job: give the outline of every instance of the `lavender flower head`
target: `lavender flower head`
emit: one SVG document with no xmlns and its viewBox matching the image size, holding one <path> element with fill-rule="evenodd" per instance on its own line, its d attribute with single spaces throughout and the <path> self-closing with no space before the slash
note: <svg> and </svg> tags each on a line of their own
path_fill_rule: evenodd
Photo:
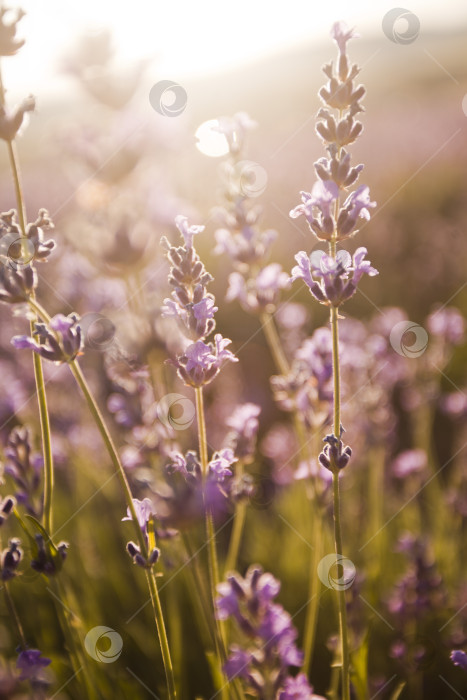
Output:
<svg viewBox="0 0 467 700">
<path fill-rule="evenodd" d="M 348 194 L 348 188 L 354 184 L 363 168 L 361 164 L 354 167 L 350 166 L 350 155 L 344 148 L 357 139 L 364 126 L 354 117 L 363 110 L 359 102 L 365 93 L 364 85 L 354 86 L 354 80 L 360 71 L 356 65 L 350 67 L 346 51 L 346 43 L 357 35 L 340 21 L 333 26 L 331 33 L 339 48 L 337 73 L 332 63 L 324 66 L 323 70 L 329 81 L 319 94 L 326 107 L 319 110 L 316 129 L 326 145 L 328 157 L 319 159 L 314 165 L 318 179 L 310 192 L 301 192 L 302 203 L 289 212 L 292 219 L 304 215 L 311 231 L 318 239 L 330 242 L 330 254 L 309 255 L 302 250 L 296 257 L 297 265 L 292 272 L 292 280 L 302 277 L 312 294 L 319 302 L 337 307 L 353 295 L 363 274 L 374 275 L 378 273 L 365 258 L 366 248 L 359 248 L 352 258 L 344 251 L 335 252 L 336 244 L 356 234 L 359 219 L 370 220 L 370 210 L 377 205 L 371 199 L 368 187 L 364 184 Z M 338 112 L 335 117 L 331 110 Z M 342 203 L 344 193 L 346 197 Z"/>
<path fill-rule="evenodd" d="M 224 670 L 229 679 L 241 678 L 249 692 L 260 698 L 264 697 L 264 688 L 270 688 L 274 695 L 282 691 L 287 692 L 293 685 L 289 675 L 289 666 L 300 667 L 303 661 L 303 656 L 296 646 L 297 632 L 292 624 L 290 615 L 278 604 L 274 602 L 280 590 L 280 582 L 268 573 L 264 573 L 259 566 L 251 566 L 243 580 L 238 574 L 229 574 L 226 581 L 219 584 L 217 589 L 220 596 L 216 599 L 217 617 L 222 620 L 233 618 L 246 641 L 243 646 L 232 645 Z M 300 697 L 310 697 L 312 692 L 308 685 L 309 695 Z M 291 693 L 284 698 L 294 698 Z M 302 689 L 306 689 L 302 681 Z"/>
<path fill-rule="evenodd" d="M 226 347 L 232 342 L 218 334 L 214 335 L 214 342 L 205 342 L 215 327 L 214 316 L 217 310 L 213 295 L 207 292 L 207 286 L 212 280 L 211 274 L 207 273 L 192 244 L 194 235 L 205 229 L 201 226 L 189 226 L 186 218 L 179 215 L 176 219 L 176 224 L 184 239 L 185 247 L 172 247 L 164 237 L 161 242 L 172 265 L 169 275 L 169 282 L 174 288 L 171 299 L 165 299 L 162 311 L 163 316 L 176 318 L 185 336 L 194 341 L 185 348 L 184 352 L 175 359 L 170 361 L 177 369 L 179 377 L 188 385 L 197 388 L 211 382 L 226 361 L 238 361 Z"/>
<path fill-rule="evenodd" d="M 142 531 L 147 545 L 149 541 L 148 528 L 149 523 L 156 514 L 156 510 L 152 501 L 148 497 L 141 500 L 134 498 L 133 503 L 136 513 L 138 524 Z M 133 560 L 133 563 L 144 568 L 150 568 L 158 561 L 160 553 L 159 549 L 155 547 L 152 548 L 147 557 L 144 556 L 139 545 L 131 541 L 127 543 L 127 551 Z M 126 516 L 122 518 L 122 521 L 131 521 L 133 518 L 130 508 L 128 506 Z"/>
<path fill-rule="evenodd" d="M 78 314 L 73 313 L 67 316 L 58 314 L 52 318 L 48 324 L 36 322 L 34 334 L 39 340 L 26 336 L 14 336 L 11 342 L 16 349 L 30 349 L 45 359 L 58 363 L 72 362 L 81 351 L 83 343 Z"/>
<path fill-rule="evenodd" d="M 42 674 L 43 669 L 51 664 L 51 660 L 43 656 L 41 651 L 36 649 L 27 649 L 20 652 L 16 664 L 17 668 L 20 672 L 19 680 L 28 680 L 37 683 L 47 683 Z"/>
<path fill-rule="evenodd" d="M 337 307 L 349 299 L 355 294 L 358 283 L 364 274 L 375 276 L 378 272 L 365 257 L 368 250 L 363 247 L 359 247 L 352 257 L 344 250 L 340 250 L 335 259 L 321 251 L 314 251 L 309 257 L 304 251 L 300 251 L 295 257 L 298 265 L 292 269 L 291 282 L 301 277 L 305 282 L 314 298 L 321 303 Z"/>
</svg>

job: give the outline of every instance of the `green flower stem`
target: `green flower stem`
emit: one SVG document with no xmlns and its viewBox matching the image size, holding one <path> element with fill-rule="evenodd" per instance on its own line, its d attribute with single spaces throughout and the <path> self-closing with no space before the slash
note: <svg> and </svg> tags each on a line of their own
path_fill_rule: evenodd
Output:
<svg viewBox="0 0 467 700">
<path fill-rule="evenodd" d="M 305 621 L 304 641 L 303 643 L 304 657 L 303 672 L 308 673 L 311 668 L 318 615 L 320 583 L 317 573 L 318 564 L 321 558 L 322 546 L 322 539 L 324 532 L 324 522 L 322 508 L 319 503 L 319 488 L 318 479 L 313 477 L 314 519 L 312 534 L 313 549 L 310 564 L 308 599 Z M 283 375 L 287 375 L 290 370 L 290 366 L 283 350 L 281 341 L 271 314 L 264 312 L 261 316 L 261 322 L 270 351 L 277 368 Z M 305 432 L 305 428 L 298 412 L 294 411 L 293 418 L 294 427 L 299 445 L 300 457 L 310 463 L 312 455 L 317 454 L 318 450 L 314 435 L 308 440 Z M 311 449 L 308 447 L 311 440 Z"/>
<path fill-rule="evenodd" d="M 224 567 L 225 573 L 232 571 L 236 569 L 237 563 L 246 516 L 246 503 L 243 501 L 236 503 L 232 530 L 230 538 L 228 551 Z M 236 476 L 241 479 L 243 472 L 243 463 L 240 459 L 236 466 Z"/>
<path fill-rule="evenodd" d="M 318 565 L 322 557 L 323 519 L 319 515 L 315 520 L 313 528 L 313 548 L 310 559 L 310 572 L 309 579 L 308 600 L 305 621 L 303 644 L 304 660 L 302 668 L 304 673 L 309 674 L 311 670 L 318 617 L 319 601 L 320 581 L 317 575 Z"/>
<path fill-rule="evenodd" d="M 290 369 L 288 361 L 283 350 L 281 342 L 272 315 L 266 312 L 262 313 L 260 318 L 263 330 L 275 363 L 278 369 L 283 375 L 287 375 Z"/>
<path fill-rule="evenodd" d="M 54 479 L 54 471 L 50 424 L 41 357 L 35 353 L 33 359 L 36 390 L 38 398 L 44 466 L 43 524 L 46 531 L 50 534 L 53 528 L 53 517 L 52 502 Z M 7 140 L 7 148 L 15 191 L 19 221 L 22 237 L 26 236 L 27 219 L 17 152 L 15 143 Z M 4 93 L 0 78 L 0 94 L 2 105 L 4 102 Z M 34 331 L 33 322 L 30 322 L 30 333 Z"/>
<path fill-rule="evenodd" d="M 99 700 L 101 697 L 89 675 L 89 671 L 86 657 L 83 653 L 80 643 L 76 640 L 76 634 L 69 610 L 69 606 L 66 603 L 66 596 L 63 588 L 60 583 L 58 577 L 48 579 L 48 584 L 53 594 L 54 604 L 70 657 L 72 668 L 75 674 L 76 680 L 85 692 L 86 696 L 90 700 Z"/>
<path fill-rule="evenodd" d="M 103 417 L 79 365 L 76 360 L 69 364 L 71 371 L 83 394 L 90 411 L 102 437 L 117 474 L 126 498 L 127 504 L 131 514 L 136 534 L 142 555 L 147 558 L 148 554 L 146 542 L 138 522 L 136 510 L 133 500 L 132 492 L 112 438 L 108 430 Z M 162 653 L 168 689 L 170 699 L 174 700 L 176 696 L 176 688 L 171 657 L 162 609 L 155 575 L 152 568 L 146 571 L 146 577 L 154 612 L 158 635 Z"/>
<path fill-rule="evenodd" d="M 20 619 L 13 599 L 10 592 L 9 587 L 9 583 L 5 580 L 3 584 L 6 604 L 11 618 L 14 622 L 17 631 L 21 649 L 23 650 L 27 649 L 27 645 L 26 640 Z"/>
<path fill-rule="evenodd" d="M 331 318 L 332 340 L 333 372 L 334 422 L 334 437 L 340 441 L 340 428 L 341 424 L 340 413 L 340 375 L 338 321 L 338 307 L 331 306 Z M 342 700 L 350 700 L 350 675 L 349 650 L 345 593 L 345 589 L 337 589 L 342 663 Z M 342 541 L 340 507 L 339 471 L 334 471 L 333 476 L 334 535 L 335 541 L 335 549 L 337 565 L 342 556 Z M 335 257 L 335 242 L 332 253 Z"/>
<path fill-rule="evenodd" d="M 131 489 L 114 443 L 101 412 L 78 363 L 75 359 L 69 365 L 71 371 L 83 394 L 91 414 L 101 435 L 117 474 L 126 499 L 142 555 L 146 558 L 149 553 L 144 535 L 139 525 Z M 170 700 L 174 700 L 176 696 L 176 688 L 171 657 L 162 609 L 155 575 L 152 568 L 146 571 L 146 577 L 153 607 L 160 645 L 162 653 Z M 44 321 L 49 322 L 50 316 L 36 300 L 30 298 L 29 302 L 31 306 Z"/>
<path fill-rule="evenodd" d="M 205 502 L 205 517 L 208 554 L 209 581 L 212 604 L 212 614 L 215 615 L 215 603 L 217 587 L 220 581 L 215 532 L 213 518 L 209 507 Z M 195 391 L 198 426 L 199 451 L 200 455 L 203 483 L 206 484 L 208 473 L 208 452 L 206 426 L 204 408 L 203 391 L 201 387 L 196 387 Z M 224 620 L 216 620 L 218 635 L 217 643 L 219 660 L 221 661 L 226 658 L 227 638 Z M 221 691 L 223 698 L 229 698 L 227 685 Z"/>
</svg>

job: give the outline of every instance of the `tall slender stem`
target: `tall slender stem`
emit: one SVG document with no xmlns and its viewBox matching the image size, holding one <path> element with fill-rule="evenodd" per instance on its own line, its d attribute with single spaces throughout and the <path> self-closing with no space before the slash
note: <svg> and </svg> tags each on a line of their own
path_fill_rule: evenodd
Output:
<svg viewBox="0 0 467 700">
<path fill-rule="evenodd" d="M 219 582 L 219 569 L 217 553 L 215 533 L 212 515 L 209 505 L 205 503 L 206 533 L 208 545 L 209 572 L 212 602 L 214 607 L 215 603 L 216 589 Z M 204 408 L 203 392 L 201 387 L 195 388 L 196 402 L 196 406 L 198 422 L 198 430 L 199 448 L 203 480 L 205 486 L 208 476 L 208 452 L 206 426 Z M 219 625 L 222 639 L 225 640 L 223 632 L 222 625 Z"/>
<path fill-rule="evenodd" d="M 339 350 L 338 317 L 338 308 L 332 305 L 331 312 L 333 371 L 334 422 L 334 437 L 340 441 L 341 433 L 340 402 L 340 373 Z M 350 700 L 350 682 L 349 651 L 345 594 L 345 589 L 340 587 L 337 591 L 338 599 L 339 622 L 342 662 L 342 700 Z M 336 470 L 333 475 L 334 534 L 335 542 L 336 563 L 339 567 L 343 555 L 342 550 L 342 541 L 340 507 L 339 474 Z M 333 252 L 335 256 L 335 242 Z"/>
<path fill-rule="evenodd" d="M 232 571 L 236 568 L 246 516 L 246 503 L 242 501 L 235 504 L 235 509 L 233 525 L 229 543 L 229 547 L 225 563 L 225 573 Z M 241 479 L 243 474 L 243 464 L 241 460 L 236 464 L 236 475 L 238 479 Z"/>
<path fill-rule="evenodd" d="M 215 601 L 217 586 L 220 580 L 216 543 L 216 538 L 212 513 L 209 506 L 206 502 L 206 495 L 205 498 L 205 516 L 208 557 L 209 579 L 213 613 L 215 613 Z M 199 449 L 201 464 L 203 483 L 205 487 L 208 476 L 208 451 L 206 427 L 204 408 L 203 391 L 201 387 L 195 388 L 196 405 L 198 424 L 198 431 Z M 216 625 L 218 633 L 216 641 L 219 660 L 226 659 L 226 640 L 227 638 L 224 621 L 220 620 L 216 620 Z M 226 685 L 221 691 L 223 698 L 228 698 L 228 689 Z"/>
<path fill-rule="evenodd" d="M 290 369 L 288 361 L 283 350 L 281 342 L 272 315 L 265 312 L 261 316 L 262 327 L 272 355 L 277 368 L 283 375 L 287 375 Z"/>
<path fill-rule="evenodd" d="M 131 514 L 141 551 L 144 555 L 148 556 L 146 540 L 139 525 L 135 506 L 133 501 L 132 492 L 112 438 L 108 430 L 103 417 L 78 363 L 75 361 L 70 364 L 70 368 L 86 400 L 89 409 L 100 432 L 117 474 L 126 497 L 127 504 Z M 176 688 L 171 657 L 162 609 L 156 580 L 153 569 L 145 571 L 154 611 L 156 624 L 162 653 L 170 700 L 176 699 Z"/>
<path fill-rule="evenodd" d="M 50 424 L 41 356 L 34 354 L 33 360 L 35 380 L 38 399 L 44 464 L 43 524 L 46 531 L 50 534 L 53 528 L 53 517 L 52 502 L 54 479 L 54 471 Z M 7 141 L 7 148 L 15 191 L 18 215 L 22 237 L 26 237 L 26 230 L 27 220 L 25 202 L 23 194 L 19 164 L 15 143 L 11 141 Z M 3 103 L 4 94 L 0 79 L 0 96 Z M 31 335 L 34 330 L 34 325 L 31 320 L 30 325 Z"/>
</svg>

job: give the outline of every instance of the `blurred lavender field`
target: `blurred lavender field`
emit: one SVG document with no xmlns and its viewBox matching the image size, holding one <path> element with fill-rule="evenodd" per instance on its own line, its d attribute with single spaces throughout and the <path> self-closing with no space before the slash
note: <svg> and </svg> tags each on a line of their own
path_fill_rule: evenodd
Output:
<svg viewBox="0 0 467 700">
<path fill-rule="evenodd" d="M 221 691 L 206 617 L 195 596 L 208 583 L 202 497 L 193 484 L 203 456 L 187 456 L 199 447 L 195 394 L 172 365 L 182 343 L 178 325 L 161 310 L 170 292 L 166 248 L 182 245 L 174 218 L 181 215 L 206 229 L 194 238 L 196 251 L 213 280 L 209 287 L 217 305 L 216 332 L 229 339 L 238 362 L 228 364 L 204 393 L 210 464 L 231 473 L 227 450 L 234 450 L 241 466 L 213 498 L 212 508 L 222 580 L 233 558 L 234 515 L 245 519 L 235 568 L 253 590 L 251 566 L 256 563 L 282 583 L 276 596 L 296 627 L 300 650 L 310 633 L 314 641 L 308 672 L 314 692 L 240 695 L 268 698 L 340 698 L 337 606 L 334 592 L 341 578 L 317 567 L 333 551 L 331 475 L 317 461 L 332 415 L 331 358 L 328 312 L 313 301 L 303 285 L 287 283 L 297 251 L 322 248 L 303 221 L 288 215 L 316 179 L 313 164 L 324 152 L 315 128 L 323 66 L 333 53 L 328 35 L 207 75 L 166 76 L 153 59 L 122 63 L 112 33 L 103 29 L 78 36 L 57 58 L 62 91 L 46 90 L 16 139 L 28 217 L 58 244 L 38 271 L 37 299 L 50 315 L 78 313 L 84 344 L 79 360 L 114 438 L 135 498 L 153 502 L 158 552 L 156 570 L 180 699 L 239 697 L 237 688 Z M 450 661 L 451 650 L 467 651 L 466 482 L 467 351 L 464 320 L 467 313 L 467 66 L 465 61 L 466 13 L 448 28 L 421 30 L 406 41 L 386 36 L 380 27 L 350 45 L 366 89 L 363 134 L 352 148 L 353 163 L 365 163 L 364 180 L 377 204 L 349 250 L 365 245 L 379 275 L 362 281 L 339 320 L 342 391 L 342 422 L 353 457 L 341 480 L 344 551 L 348 564 L 345 585 L 352 668 L 352 698 L 402 700 L 467 697 L 467 660 Z M 0 530 L 3 551 L 18 536 L 26 553 L 0 605 L 0 698 L 83 698 L 83 693 L 56 605 L 79 640 L 89 640 L 82 653 L 97 698 L 168 698 L 162 656 L 155 634 L 149 594 L 128 540 L 135 536 L 124 519 L 127 507 L 106 449 L 66 365 L 43 362 L 55 465 L 53 542 L 70 545 L 60 578 L 67 592 L 66 605 L 44 570 L 31 568 L 25 537 L 14 516 Z M 29 332 L 23 308 L 0 304 L 0 374 L 1 498 L 15 496 L 18 514 L 43 519 L 43 463 L 35 381 L 30 353 L 12 348 L 11 337 Z M 234 175 L 243 178 L 242 202 L 264 232 L 277 230 L 270 252 L 271 277 L 248 294 L 237 291 L 231 273 L 244 274 L 242 262 L 216 232 L 231 226 L 236 208 Z M 205 121 L 219 119 L 227 133 L 241 133 L 241 161 L 230 170 L 229 153 L 213 158 L 200 151 L 223 143 L 220 133 L 197 146 L 196 131 Z M 10 596 L 17 609 L 28 645 L 50 659 L 28 685 L 27 668 L 19 680 L 16 647 L 22 648 L 11 617 Z M 7 148 L 0 148 L 0 188 L 3 212 L 18 208 Z M 8 57 L 2 58 L 7 102 L 18 90 L 8 82 Z M 312 591 L 318 604 L 313 625 L 306 614 Z M 282 363 L 270 335 L 273 322 L 283 349 Z M 162 92 L 166 79 L 181 87 L 177 93 Z M 39 222 L 44 206 L 55 229 Z M 300 430 L 305 431 L 309 454 L 300 446 Z M 177 466 L 173 453 L 184 453 L 187 463 Z M 310 506 L 319 492 L 321 516 Z M 229 641 L 237 640 L 234 624 L 228 623 Z M 11 231 L 2 214 L 1 236 Z"/>
</svg>

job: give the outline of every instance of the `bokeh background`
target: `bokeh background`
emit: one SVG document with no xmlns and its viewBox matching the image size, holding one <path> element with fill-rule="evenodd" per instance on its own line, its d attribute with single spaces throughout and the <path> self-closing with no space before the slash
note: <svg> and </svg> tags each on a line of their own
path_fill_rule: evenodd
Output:
<svg viewBox="0 0 467 700">
<path fill-rule="evenodd" d="M 209 392 L 208 403 L 209 442 L 219 446 L 226 431 L 223 422 L 237 402 L 253 401 L 261 405 L 260 445 L 284 418 L 272 399 L 269 377 L 276 371 L 255 317 L 224 301 L 231 264 L 214 253 L 216 221 L 211 212 L 223 197 L 218 168 L 224 157 L 205 155 L 214 145 L 194 135 L 205 121 L 245 111 L 258 123 L 248 137 L 248 158 L 261 166 L 268 183 L 258 202 L 263 208 L 263 226 L 279 231 L 271 259 L 290 271 L 297 250 L 312 250 L 316 243 L 302 221 L 289 219 L 288 213 L 315 181 L 313 162 L 324 154 L 313 125 L 320 103 L 317 92 L 325 80 L 320 67 L 335 56 L 329 26 L 340 18 L 361 32 L 349 49 L 366 87 L 364 133 L 352 150 L 354 162 L 365 163 L 363 178 L 378 206 L 357 237 L 381 275 L 363 282 L 361 290 L 346 306 L 345 313 L 369 325 L 385 307 L 401 307 L 412 322 L 422 325 L 435 304 L 450 304 L 467 313 L 467 8 L 461 0 L 439 3 L 412 2 L 405 12 L 415 14 L 421 27 L 407 44 L 396 39 L 409 29 L 405 15 L 396 21 L 392 41 L 383 30 L 383 19 L 394 6 L 387 2 L 246 2 L 151 3 L 140 0 L 127 4 L 26 0 L 20 29 L 27 42 L 18 56 L 2 60 L 3 79 L 10 105 L 32 92 L 39 102 L 18 142 L 29 221 L 45 206 L 54 220 L 58 251 L 40 271 L 40 295 L 52 312 L 98 314 L 102 322 L 82 361 L 104 408 L 115 391 L 109 366 L 121 356 L 152 366 L 155 389 L 162 383 L 185 393 L 163 361 L 167 357 L 154 322 L 165 293 L 167 269 L 158 243 L 163 234 L 177 241 L 173 218 L 180 213 L 207 227 L 197 241 L 200 255 L 215 279 L 212 288 L 219 303 L 218 327 L 232 341 L 240 359 Z M 57 537 L 71 542 L 67 566 L 77 627 L 85 631 L 99 623 L 117 629 L 125 647 L 119 662 L 97 669 L 105 697 L 127 698 L 163 697 L 163 676 L 150 620 L 144 584 L 131 568 L 124 547 L 127 536 L 119 522 L 125 511 L 100 441 L 64 368 L 50 367 L 47 372 L 57 466 Z M 307 597 L 306 503 L 296 487 L 273 478 L 274 461 L 265 447 L 252 470 L 266 479 L 266 495 L 250 508 L 239 570 L 256 560 L 284 581 L 280 600 L 294 615 Z M 433 546 L 436 551 L 449 550 L 442 575 L 449 590 L 444 611 L 428 612 L 421 641 L 432 643 L 430 661 L 424 668 L 423 698 L 467 697 L 467 681 L 449 662 L 449 640 L 438 631 L 462 606 L 465 577 L 465 516 L 459 517 L 447 543 L 444 532 Z M 199 649 L 199 637 L 187 590 L 192 584 L 185 574 L 174 576 L 184 559 L 170 543 L 164 546 L 166 578 L 174 577 L 163 593 L 171 638 L 175 640 L 184 677 L 184 698 L 211 697 L 209 670 Z M 26 423 L 39 435 L 30 358 L 11 354 L 10 336 L 24 331 L 24 322 L 2 307 L 0 322 L 0 431 L 5 442 L 12 427 Z M 71 687 L 57 690 L 70 676 L 46 584 L 24 573 L 14 593 L 28 636 L 53 659 L 55 698 L 77 697 Z M 405 563 L 393 546 L 399 533 L 397 519 L 387 545 L 386 579 L 381 575 L 370 657 L 373 694 L 395 675 L 395 680 L 377 696 L 388 698 L 402 673 L 391 655 L 391 628 L 377 620 Z M 465 455 L 456 456 L 463 424 L 435 408 L 425 449 L 465 470 Z M 335 630 L 332 596 L 323 598 L 312 678 L 318 692 L 324 694 L 329 684 L 329 637 Z M 368 516 L 364 475 L 348 487 L 346 538 L 349 551 L 357 552 L 361 528 L 353 523 Z M 187 103 L 175 117 L 159 113 L 148 99 L 152 86 L 169 79 L 184 89 Z M 459 346 L 438 378 L 440 395 L 455 391 L 464 397 L 466 348 Z M 393 400 L 400 428 L 388 449 L 387 463 L 400 451 L 417 445 L 409 412 L 396 395 Z M 287 296 L 307 306 L 307 333 L 327 322 L 326 313 L 297 285 Z M 16 207 L 6 151 L 0 147 L 0 195 L 2 211 Z M 7 665 L 15 642 L 3 609 L 0 647 Z M 116 440 L 125 447 L 126 426 L 108 409 Z M 411 494 L 395 490 L 386 511 L 389 518 Z M 195 425 L 182 436 L 185 450 L 196 445 Z M 435 538 L 438 509 L 425 503 Z M 404 524 L 420 531 L 415 513 Z M 152 468 L 161 469 L 162 457 L 151 457 Z M 301 633 L 304 617 L 298 614 L 295 621 Z"/>
</svg>

